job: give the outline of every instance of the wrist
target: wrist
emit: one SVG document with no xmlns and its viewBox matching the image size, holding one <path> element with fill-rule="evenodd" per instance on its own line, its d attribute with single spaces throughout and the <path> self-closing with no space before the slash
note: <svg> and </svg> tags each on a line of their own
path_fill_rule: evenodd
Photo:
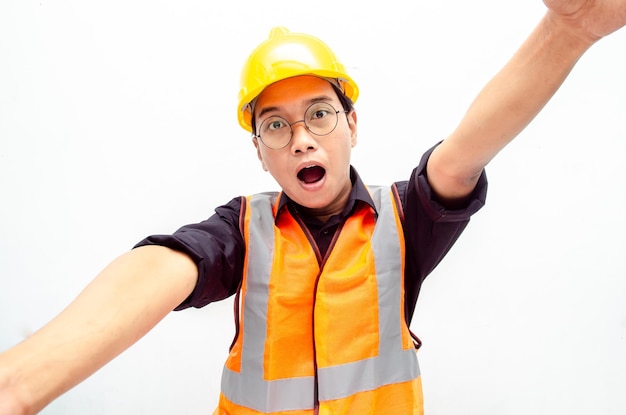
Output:
<svg viewBox="0 0 626 415">
<path fill-rule="evenodd" d="M 548 11 L 541 23 L 549 34 L 562 42 L 564 47 L 575 53 L 581 54 L 602 38 L 586 30 L 584 26 L 576 21 L 550 11 Z"/>
<path fill-rule="evenodd" d="M 28 407 L 19 397 L 17 390 L 11 377 L 6 369 L 0 366 L 0 415 L 30 415 Z"/>
</svg>

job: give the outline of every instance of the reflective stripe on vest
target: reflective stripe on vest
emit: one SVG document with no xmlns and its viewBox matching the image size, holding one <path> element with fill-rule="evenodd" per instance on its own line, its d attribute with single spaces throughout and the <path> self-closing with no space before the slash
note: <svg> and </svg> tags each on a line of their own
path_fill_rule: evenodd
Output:
<svg viewBox="0 0 626 415">
<path fill-rule="evenodd" d="M 394 204 L 392 192 L 389 187 L 370 187 L 370 191 L 378 212 L 370 239 L 375 268 L 375 293 L 378 304 L 372 306 L 377 312 L 377 352 L 368 358 L 357 358 L 341 364 L 318 365 L 303 369 L 306 376 L 299 372 L 289 377 L 277 379 L 267 379 L 266 344 L 268 337 L 268 313 L 276 240 L 288 231 L 275 227 L 275 214 L 277 194 L 259 194 L 248 198 L 244 237 L 247 243 L 247 249 L 241 302 L 243 312 L 240 319 L 242 330 L 230 357 L 225 368 L 222 377 L 222 395 L 235 405 L 266 413 L 294 410 L 309 410 L 314 409 L 316 385 L 320 402 L 344 398 L 366 391 L 417 379 L 420 374 L 415 350 L 412 346 L 404 318 L 403 291 L 403 251 L 401 227 Z M 310 329 L 316 361 L 323 355 L 333 356 L 334 351 L 318 350 L 327 346 L 324 332 L 316 327 Z M 299 270 L 288 269 L 293 278 L 320 278 L 320 285 L 325 281 L 325 270 L 335 264 L 330 252 L 322 269 L 316 271 L 317 275 L 301 275 Z M 320 294 L 315 290 L 311 294 L 316 317 L 318 307 L 325 307 L 324 300 L 335 301 L 335 293 L 329 290 L 323 300 L 317 299 Z M 370 220 L 375 216 L 369 207 L 357 212 L 345 221 Z M 355 309 L 350 316 L 336 316 L 342 322 L 359 321 L 360 311 Z M 290 232 L 304 233 L 293 220 Z M 332 323 L 335 317 L 319 313 Z M 276 323 L 274 330 L 280 330 L 280 324 Z"/>
</svg>

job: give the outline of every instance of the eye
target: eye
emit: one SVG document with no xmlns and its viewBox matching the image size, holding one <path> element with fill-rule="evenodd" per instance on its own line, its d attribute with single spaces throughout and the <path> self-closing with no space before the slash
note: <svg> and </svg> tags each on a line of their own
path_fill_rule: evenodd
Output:
<svg viewBox="0 0 626 415">
<path fill-rule="evenodd" d="M 323 103 L 319 103 L 313 105 L 308 109 L 307 114 L 308 119 L 311 121 L 321 120 L 325 118 L 334 113 L 333 108 L 328 105 L 329 104 Z"/>
<path fill-rule="evenodd" d="M 326 109 L 317 109 L 311 114 L 311 118 L 314 119 L 320 119 L 326 117 L 330 112 Z"/>
<path fill-rule="evenodd" d="M 285 127 L 289 125 L 282 118 L 276 117 L 272 117 L 267 119 L 263 122 L 263 126 L 262 130 L 265 131 L 273 132 Z"/>
<path fill-rule="evenodd" d="M 317 110 L 313 115 L 314 118 L 323 118 L 330 114 L 330 111 L 326 110 Z"/>
<path fill-rule="evenodd" d="M 281 128 L 283 125 L 284 124 L 280 121 L 274 121 L 270 123 L 269 122 L 268 128 L 272 130 L 275 130 Z"/>
</svg>

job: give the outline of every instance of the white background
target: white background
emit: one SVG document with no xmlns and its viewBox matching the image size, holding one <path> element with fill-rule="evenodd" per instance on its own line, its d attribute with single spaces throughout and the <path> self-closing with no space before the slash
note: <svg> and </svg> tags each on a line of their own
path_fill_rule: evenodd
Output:
<svg viewBox="0 0 626 415">
<path fill-rule="evenodd" d="M 367 184 L 385 184 L 408 177 L 424 150 L 450 133 L 481 86 L 502 66 L 544 13 L 542 2 L 462 1 L 435 2 L 291 1 L 109 1 L 105 2 L 5 0 L 0 5 L 0 350 L 19 342 L 59 312 L 111 260 L 148 234 L 172 232 L 182 225 L 207 218 L 215 207 L 238 195 L 277 188 L 272 179 L 261 170 L 247 133 L 238 127 L 235 111 L 240 67 L 250 51 L 265 38 L 274 24 L 317 35 L 332 46 L 359 83 L 359 142 L 352 159 Z M 622 31 L 593 46 L 539 117 L 489 166 L 490 190 L 487 203 L 449 255 L 424 284 L 412 329 L 425 341 L 420 354 L 427 414 L 624 414 L 626 410 L 626 222 L 624 218 L 626 135 L 626 32 Z M 221 368 L 233 334 L 231 300 L 202 309 L 170 314 L 155 330 L 105 368 L 49 406 L 43 414 L 209 414 L 216 405 Z"/>
</svg>

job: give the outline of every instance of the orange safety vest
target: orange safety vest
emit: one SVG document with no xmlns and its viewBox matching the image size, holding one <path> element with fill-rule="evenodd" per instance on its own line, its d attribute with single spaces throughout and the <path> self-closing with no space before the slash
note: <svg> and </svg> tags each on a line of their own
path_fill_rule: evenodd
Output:
<svg viewBox="0 0 626 415">
<path fill-rule="evenodd" d="M 223 371 L 219 406 L 214 415 L 278 414 L 283 415 L 325 414 L 390 415 L 424 414 L 421 381 L 415 346 L 404 316 L 404 241 L 399 211 L 392 189 L 388 187 L 369 188 L 378 212 L 361 203 L 336 234 L 325 258 L 321 257 L 306 227 L 286 210 L 276 219 L 279 193 L 265 193 L 247 197 L 243 207 L 243 235 L 247 245 L 240 296 L 236 301 L 238 332 Z"/>
</svg>

